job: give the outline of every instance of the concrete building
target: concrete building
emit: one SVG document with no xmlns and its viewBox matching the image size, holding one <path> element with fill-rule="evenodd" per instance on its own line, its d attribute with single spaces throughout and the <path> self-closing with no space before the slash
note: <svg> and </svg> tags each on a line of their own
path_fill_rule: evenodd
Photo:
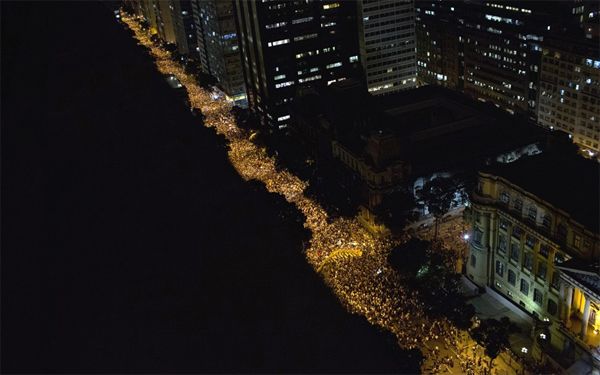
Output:
<svg viewBox="0 0 600 375">
<path fill-rule="evenodd" d="M 597 43 L 583 39 L 579 39 L 554 37 L 546 39 L 544 44 L 541 71 L 539 97 L 538 120 L 539 124 L 552 129 L 561 130 L 570 134 L 574 142 L 582 148 L 590 156 L 596 156 L 600 151 L 600 49 Z"/>
<path fill-rule="evenodd" d="M 184 56 L 196 58 L 196 34 L 193 19 L 191 2 L 188 0 L 131 0 L 132 7 L 139 15 L 143 16 L 150 26 L 150 32 L 157 35 L 165 43 L 176 45 L 178 53 Z"/>
<path fill-rule="evenodd" d="M 234 6 L 233 1 L 205 0 L 192 0 L 193 17 L 196 27 L 197 49 L 202 70 L 216 78 L 218 85 L 228 98 L 237 104 L 243 106 L 247 105 L 245 84 L 239 47 L 239 42 L 236 28 Z"/>
<path fill-rule="evenodd" d="M 171 0 L 170 3 L 171 16 L 175 35 L 175 41 L 179 54 L 189 57 L 195 60 L 198 60 L 197 48 L 197 38 L 193 16 L 192 4 L 190 0 Z"/>
<path fill-rule="evenodd" d="M 292 120 L 289 106 L 296 96 L 297 91 L 309 86 L 326 86 L 334 82 L 356 76 L 359 69 L 358 37 L 351 37 L 357 35 L 356 3 L 347 1 L 254 1 L 236 0 L 235 5 L 240 44 L 249 108 L 260 117 L 263 124 L 275 128 L 285 129 Z"/>
<path fill-rule="evenodd" d="M 414 0 L 363 0 L 357 1 L 358 11 L 360 54 L 366 79 L 368 91 L 375 95 L 390 93 L 416 86 L 416 53 L 414 7 Z"/>
<path fill-rule="evenodd" d="M 466 216 L 472 227 L 466 276 L 479 286 L 496 292 L 541 323 L 549 326 L 547 330 L 536 332 L 545 352 L 564 368 L 569 368 L 579 357 L 591 358 L 600 343 L 597 334 L 600 322 L 595 319 L 598 308 L 598 264 L 600 258 L 599 211 L 599 170 L 596 163 L 577 156 L 572 148 L 568 152 L 562 147 L 552 146 L 539 155 L 523 158 L 513 163 L 492 165 L 479 172 L 477 186 L 471 197 L 471 207 Z"/>
<path fill-rule="evenodd" d="M 420 83 L 443 85 L 460 90 L 475 99 L 490 102 L 511 113 L 527 114 L 531 120 L 536 121 L 538 111 L 537 106 L 541 58 L 545 38 L 562 32 L 563 26 L 584 25 L 580 14 L 586 7 L 578 6 L 579 0 L 550 2 L 488 1 L 470 1 L 466 2 L 430 0 L 420 0 L 416 3 L 417 23 L 418 67 Z"/>
<path fill-rule="evenodd" d="M 377 216 L 385 197 L 402 189 L 407 189 L 415 194 L 428 181 L 439 176 L 473 176 L 478 168 L 488 161 L 495 160 L 505 163 L 511 162 L 525 155 L 532 155 L 540 152 L 548 132 L 530 123 L 525 119 L 516 118 L 491 105 L 472 100 L 462 94 L 437 86 L 428 86 L 384 96 L 360 95 L 361 90 L 350 83 L 343 82 L 332 86 L 319 95 L 312 94 L 300 99 L 295 107 L 299 131 L 309 149 L 320 153 L 314 157 L 319 160 L 336 159 L 350 171 L 353 179 L 344 184 L 362 184 L 361 205 L 359 209 L 359 218 L 366 227 L 376 234 L 387 234 L 387 229 Z M 305 106 L 301 105 L 305 100 L 312 104 Z M 457 197 L 456 205 L 462 204 Z"/>
<path fill-rule="evenodd" d="M 416 6 L 416 32 L 417 54 L 417 77 L 419 85 L 428 84 L 435 84 L 461 91 L 463 87 L 464 71 L 464 54 L 461 31 L 462 25 L 458 21 L 456 15 L 461 13 L 461 7 L 466 4 L 452 1 L 437 2 L 425 1 L 417 1 Z"/>
</svg>

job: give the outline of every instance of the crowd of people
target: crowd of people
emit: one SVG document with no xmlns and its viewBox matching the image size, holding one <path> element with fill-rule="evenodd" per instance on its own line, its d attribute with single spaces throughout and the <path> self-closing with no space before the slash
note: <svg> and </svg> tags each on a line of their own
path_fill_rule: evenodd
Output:
<svg viewBox="0 0 600 375">
<path fill-rule="evenodd" d="M 240 175 L 247 180 L 255 179 L 264 183 L 269 191 L 284 196 L 286 200 L 294 204 L 306 217 L 305 225 L 312 233 L 310 245 L 305 251 L 309 262 L 322 276 L 343 304 L 350 312 L 363 315 L 374 325 L 382 327 L 394 333 L 401 347 L 408 349 L 419 348 L 425 357 L 424 369 L 438 373 L 454 368 L 456 372 L 483 374 L 488 360 L 464 331 L 460 331 L 445 319 L 433 319 L 424 314 L 424 307 L 417 292 L 404 285 L 401 276 L 387 265 L 388 252 L 400 241 L 406 241 L 409 235 L 395 240 L 378 238 L 372 235 L 354 219 L 342 218 L 331 219 L 319 204 L 303 194 L 308 184 L 284 169 L 276 168 L 276 160 L 250 140 L 247 132 L 239 128 L 231 111 L 232 107 L 226 100 L 212 96 L 209 90 L 200 87 L 193 76 L 185 73 L 184 68 L 170 57 L 169 53 L 153 42 L 147 31 L 142 29 L 138 20 L 131 16 L 123 15 L 121 19 L 131 28 L 140 43 L 150 49 L 160 72 L 176 76 L 188 92 L 192 108 L 199 109 L 204 117 L 204 125 L 212 128 L 228 140 L 228 158 Z M 342 249 L 359 249 L 344 256 L 328 259 L 333 252 Z"/>
</svg>

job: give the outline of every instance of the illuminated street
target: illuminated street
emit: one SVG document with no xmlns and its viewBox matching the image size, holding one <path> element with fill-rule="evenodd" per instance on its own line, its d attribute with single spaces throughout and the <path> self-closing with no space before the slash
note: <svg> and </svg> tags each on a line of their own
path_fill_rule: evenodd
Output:
<svg viewBox="0 0 600 375">
<path fill-rule="evenodd" d="M 362 315 L 372 324 L 393 332 L 402 348 L 419 348 L 426 358 L 422 369 L 424 373 L 455 373 L 482 374 L 489 359 L 484 357 L 479 347 L 473 349 L 473 342 L 464 331 L 459 331 L 444 320 L 434 321 L 424 315 L 422 305 L 414 292 L 404 287 L 400 278 L 387 264 L 387 255 L 393 244 L 390 240 L 375 238 L 359 225 L 356 220 L 344 219 L 330 220 L 324 210 L 316 202 L 303 195 L 308 184 L 285 170 L 277 170 L 275 160 L 248 139 L 249 135 L 237 127 L 228 102 L 221 98 L 214 99 L 211 94 L 199 86 L 194 77 L 187 75 L 179 64 L 171 60 L 169 53 L 155 46 L 136 20 L 122 14 L 122 20 L 134 31 L 139 43 L 149 48 L 155 58 L 157 68 L 165 75 L 173 74 L 188 91 L 192 107 L 201 110 L 205 117 L 205 125 L 214 129 L 228 140 L 230 162 L 245 180 L 257 180 L 265 184 L 268 191 L 282 195 L 289 202 L 294 204 L 306 217 L 305 226 L 312 232 L 312 239 L 306 250 L 307 260 L 320 274 L 350 313 Z M 459 218 L 441 226 L 440 237 L 445 243 L 454 238 L 458 239 L 458 243 L 449 245 L 453 247 L 461 242 L 460 234 L 464 229 Z M 499 357 L 495 361 L 497 373 L 513 373 Z"/>
</svg>

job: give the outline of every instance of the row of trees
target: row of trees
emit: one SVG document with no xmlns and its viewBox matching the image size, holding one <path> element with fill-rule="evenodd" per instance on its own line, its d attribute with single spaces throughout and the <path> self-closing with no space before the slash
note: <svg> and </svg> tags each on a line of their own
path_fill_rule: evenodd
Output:
<svg viewBox="0 0 600 375">
<path fill-rule="evenodd" d="M 494 360 L 501 352 L 509 347 L 509 335 L 519 331 L 518 327 L 506 317 L 499 319 L 487 319 L 482 321 L 474 327 L 475 315 L 475 309 L 472 305 L 467 303 L 467 299 L 461 291 L 461 275 L 453 272 L 445 258 L 449 252 L 443 253 L 438 250 L 428 241 L 412 238 L 407 242 L 393 249 L 388 256 L 388 262 L 405 280 L 409 286 L 417 291 L 426 308 L 426 313 L 433 317 L 444 317 L 448 319 L 458 328 L 468 330 L 474 340 L 484 347 L 485 354 L 490 358 L 489 368 L 491 368 Z"/>
<path fill-rule="evenodd" d="M 443 254 L 433 248 L 431 242 L 413 238 L 407 242 L 393 249 L 388 258 L 389 264 L 404 277 L 409 286 L 417 291 L 425 305 L 428 314 L 433 317 L 446 317 L 458 327 L 464 329 L 471 328 L 475 312 L 473 306 L 468 303 L 460 288 L 460 275 L 455 273 L 448 267 Z"/>
</svg>

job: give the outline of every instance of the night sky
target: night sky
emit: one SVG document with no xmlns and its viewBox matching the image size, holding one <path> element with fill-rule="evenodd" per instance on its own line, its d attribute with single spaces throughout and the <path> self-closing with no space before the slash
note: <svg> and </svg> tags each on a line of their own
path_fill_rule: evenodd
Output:
<svg viewBox="0 0 600 375">
<path fill-rule="evenodd" d="M 96 3 L 2 3 L 2 372 L 125 372 L 129 371 L 212 372 L 292 371 L 297 372 L 418 372 L 415 361 L 398 348 L 393 337 L 368 324 L 364 318 L 348 314 L 307 262 L 302 252 L 302 241 L 309 239 L 298 213 L 280 197 L 266 192 L 260 183 L 244 183 L 227 161 L 225 141 L 193 116 L 154 67 L 150 58 L 113 16 L 110 7 Z"/>
</svg>

